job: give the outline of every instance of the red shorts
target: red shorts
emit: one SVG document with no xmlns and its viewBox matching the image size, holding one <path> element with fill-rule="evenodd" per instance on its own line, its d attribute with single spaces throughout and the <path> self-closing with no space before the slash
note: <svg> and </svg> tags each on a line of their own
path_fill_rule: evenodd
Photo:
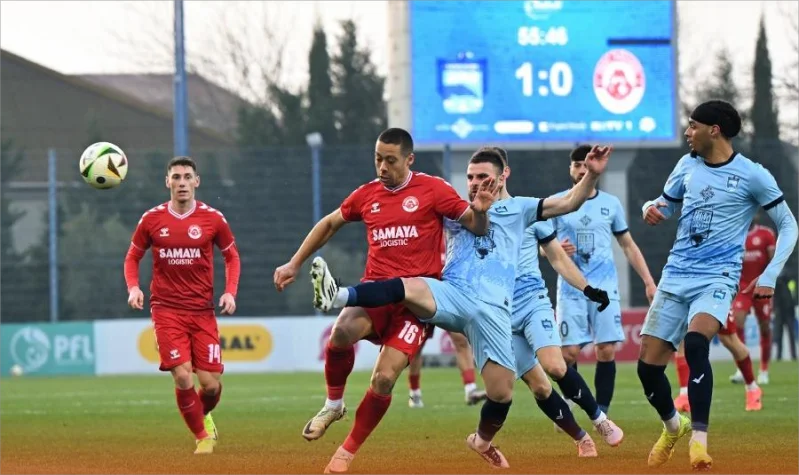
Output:
<svg viewBox="0 0 799 475">
<path fill-rule="evenodd" d="M 771 321 L 772 305 L 772 299 L 754 299 L 753 293 L 738 293 L 732 304 L 733 311 L 742 311 L 748 314 L 754 307 L 754 312 L 758 321 Z"/>
<path fill-rule="evenodd" d="M 407 355 L 410 361 L 420 351 L 432 331 L 433 326 L 420 322 L 414 314 L 401 304 L 392 304 L 381 307 L 364 309 L 372 321 L 374 333 L 368 339 L 374 343 L 394 348 Z"/>
<path fill-rule="evenodd" d="M 724 325 L 719 332 L 720 335 L 733 335 L 737 333 L 737 323 L 736 323 L 733 311 L 731 310 L 728 314 L 728 316 Z"/>
<path fill-rule="evenodd" d="M 175 309 L 153 306 L 151 312 L 157 345 L 161 361 L 159 370 L 166 371 L 187 362 L 191 362 L 194 370 L 222 373 L 225 369 L 222 363 L 219 333 L 216 318 L 212 310 L 202 311 L 183 311 Z"/>
</svg>

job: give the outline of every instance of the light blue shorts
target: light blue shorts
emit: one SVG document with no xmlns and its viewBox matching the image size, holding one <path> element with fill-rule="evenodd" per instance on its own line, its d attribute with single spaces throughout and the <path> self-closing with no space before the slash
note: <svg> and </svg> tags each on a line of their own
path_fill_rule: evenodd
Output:
<svg viewBox="0 0 799 475">
<path fill-rule="evenodd" d="M 726 320 L 737 291 L 736 285 L 731 283 L 730 279 L 720 278 L 716 279 L 676 278 L 664 277 L 659 284 L 657 291 L 648 312 L 641 331 L 641 335 L 650 335 L 671 343 L 676 350 L 687 333 L 688 326 L 693 317 L 700 313 L 706 313 L 712 315 L 723 326 Z"/>
<path fill-rule="evenodd" d="M 436 304 L 436 313 L 432 318 L 420 321 L 438 326 L 447 331 L 455 331 L 465 334 L 473 349 L 477 371 L 481 372 L 487 361 L 490 360 L 515 372 L 515 362 L 512 341 L 510 314 L 507 309 L 488 304 L 461 290 L 448 282 L 430 278 L 424 278 L 431 291 Z"/>
<path fill-rule="evenodd" d="M 535 355 L 540 348 L 551 346 L 562 346 L 553 309 L 546 290 L 529 292 L 514 298 L 512 321 L 513 347 L 516 364 L 516 373 L 519 378 L 535 367 L 538 361 Z"/>
<path fill-rule="evenodd" d="M 596 344 L 620 342 L 625 340 L 622 323 L 620 302 L 616 300 L 610 300 L 610 305 L 601 312 L 597 311 L 599 304 L 584 298 L 559 298 L 557 304 L 557 317 L 563 346 L 577 345 L 582 346 L 592 342 Z"/>
</svg>

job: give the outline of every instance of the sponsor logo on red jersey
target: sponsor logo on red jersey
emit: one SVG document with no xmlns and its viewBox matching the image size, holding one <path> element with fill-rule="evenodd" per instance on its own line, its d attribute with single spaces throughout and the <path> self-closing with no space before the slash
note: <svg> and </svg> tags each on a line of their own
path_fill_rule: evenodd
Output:
<svg viewBox="0 0 799 475">
<path fill-rule="evenodd" d="M 195 259 L 201 259 L 201 253 L 199 248 L 161 248 L 159 251 L 159 257 L 162 259 L 167 259 L 167 263 L 170 265 L 193 265 Z"/>
<path fill-rule="evenodd" d="M 420 236 L 415 225 L 411 225 L 409 226 L 391 226 L 383 228 L 372 229 L 372 242 L 380 242 L 380 247 L 384 247 L 407 246 L 410 239 L 417 238 Z"/>
</svg>

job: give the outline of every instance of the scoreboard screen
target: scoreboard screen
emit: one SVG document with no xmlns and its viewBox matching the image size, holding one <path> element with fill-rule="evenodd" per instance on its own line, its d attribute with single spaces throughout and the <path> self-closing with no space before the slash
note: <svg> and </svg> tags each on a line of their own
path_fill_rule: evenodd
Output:
<svg viewBox="0 0 799 475">
<path fill-rule="evenodd" d="M 408 5 L 410 81 L 410 126 L 415 142 L 424 148 L 449 144 L 456 148 L 488 143 L 531 148 L 569 146 L 579 141 L 612 142 L 615 146 L 677 145 L 680 135 L 677 116 L 675 2 L 655 0 L 641 1 L 437 1 L 411 0 Z"/>
</svg>

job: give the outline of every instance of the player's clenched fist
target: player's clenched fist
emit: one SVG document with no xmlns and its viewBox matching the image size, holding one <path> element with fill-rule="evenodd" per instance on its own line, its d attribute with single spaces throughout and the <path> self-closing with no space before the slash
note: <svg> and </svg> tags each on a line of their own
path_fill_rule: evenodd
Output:
<svg viewBox="0 0 799 475">
<path fill-rule="evenodd" d="M 296 266 L 291 263 L 287 263 L 277 268 L 274 274 L 274 285 L 278 291 L 282 291 L 290 284 L 294 282 L 298 270 L 298 266 Z"/>
<path fill-rule="evenodd" d="M 653 226 L 658 224 L 666 219 L 666 218 L 659 209 L 660 208 L 668 207 L 668 204 L 660 201 L 656 201 L 646 208 L 643 214 L 643 218 L 646 223 Z"/>
<path fill-rule="evenodd" d="M 143 309 L 144 297 L 143 293 L 139 287 L 132 287 L 130 290 L 128 300 L 128 304 L 131 308 L 140 310 Z"/>
</svg>

